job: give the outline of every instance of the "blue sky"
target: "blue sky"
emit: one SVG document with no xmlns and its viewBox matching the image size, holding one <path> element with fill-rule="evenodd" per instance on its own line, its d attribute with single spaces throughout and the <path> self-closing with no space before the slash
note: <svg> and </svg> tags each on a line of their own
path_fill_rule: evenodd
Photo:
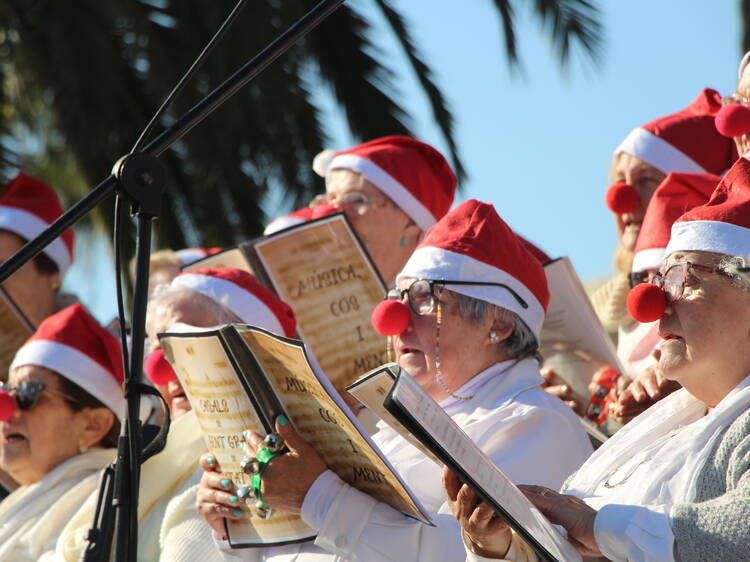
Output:
<svg viewBox="0 0 750 562">
<path fill-rule="evenodd" d="M 612 254 L 616 240 L 613 218 L 603 203 L 612 151 L 631 129 L 687 105 L 703 87 L 712 87 L 724 94 L 733 92 L 740 53 L 739 1 L 707 2 L 703 0 L 637 0 L 600 2 L 606 33 L 601 66 L 597 68 L 577 56 L 564 74 L 539 23 L 530 18 L 530 2 L 517 1 L 519 50 L 524 68 L 523 75 L 510 71 L 504 56 L 500 22 L 490 0 L 409 0 L 393 3 L 409 21 L 413 35 L 450 104 L 456 120 L 456 137 L 470 178 L 461 186 L 460 199 L 477 198 L 491 203 L 512 227 L 554 256 L 569 255 L 583 279 L 608 276 L 612 270 Z M 440 133 L 431 121 L 428 105 L 394 41 L 367 0 L 350 0 L 351 4 L 373 19 L 376 27 L 375 42 L 386 54 L 397 77 L 395 84 L 418 137 L 444 150 Z M 115 312 L 111 268 L 99 257 L 107 248 L 100 240 L 92 258 L 79 251 L 81 258 L 65 281 L 103 321 Z M 326 125 L 335 149 L 353 144 L 340 114 L 333 107 Z M 272 199 L 267 206 L 269 213 L 286 211 Z M 319 96 L 331 108 L 326 91 Z M 89 275 L 93 265 L 98 274 Z"/>
</svg>

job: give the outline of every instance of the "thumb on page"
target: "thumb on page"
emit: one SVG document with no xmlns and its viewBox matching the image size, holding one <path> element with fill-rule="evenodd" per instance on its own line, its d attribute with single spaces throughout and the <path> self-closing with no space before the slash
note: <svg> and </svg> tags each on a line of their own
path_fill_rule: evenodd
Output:
<svg viewBox="0 0 750 562">
<path fill-rule="evenodd" d="M 276 418 L 275 426 L 276 431 L 284 440 L 287 446 L 291 452 L 298 452 L 310 448 L 310 446 L 295 430 L 285 415 L 281 415 Z"/>
</svg>

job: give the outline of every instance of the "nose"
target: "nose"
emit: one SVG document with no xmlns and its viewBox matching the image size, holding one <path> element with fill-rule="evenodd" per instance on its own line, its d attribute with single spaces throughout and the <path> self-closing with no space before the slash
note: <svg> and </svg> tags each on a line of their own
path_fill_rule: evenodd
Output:
<svg viewBox="0 0 750 562">
<path fill-rule="evenodd" d="M 405 331 L 411 324 L 411 313 L 409 307 L 404 303 L 400 301 L 390 300 L 384 300 L 375 307 L 371 315 L 371 321 L 374 328 L 377 332 L 383 335 L 388 336 L 398 335 Z"/>
</svg>

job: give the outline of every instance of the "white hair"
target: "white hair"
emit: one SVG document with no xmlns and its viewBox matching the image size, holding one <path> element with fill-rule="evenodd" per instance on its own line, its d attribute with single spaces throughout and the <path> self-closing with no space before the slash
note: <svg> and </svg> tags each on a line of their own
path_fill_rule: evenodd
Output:
<svg viewBox="0 0 750 562">
<path fill-rule="evenodd" d="M 242 321 L 235 313 L 222 304 L 203 294 L 187 287 L 177 287 L 170 285 L 164 284 L 156 287 L 148 301 L 146 326 L 150 327 L 153 320 L 153 315 L 160 308 L 170 303 L 178 301 L 184 298 L 192 300 L 191 302 L 199 304 L 207 312 L 213 314 L 217 325 L 232 323 L 241 323 Z"/>
</svg>

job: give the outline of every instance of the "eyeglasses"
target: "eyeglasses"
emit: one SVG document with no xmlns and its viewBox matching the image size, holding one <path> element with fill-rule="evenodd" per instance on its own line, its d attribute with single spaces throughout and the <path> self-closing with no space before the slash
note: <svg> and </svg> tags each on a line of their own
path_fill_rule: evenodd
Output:
<svg viewBox="0 0 750 562">
<path fill-rule="evenodd" d="M 36 405 L 41 394 L 45 391 L 62 396 L 67 400 L 79 404 L 78 400 L 66 394 L 46 387 L 45 383 L 38 381 L 25 381 L 14 387 L 0 381 L 0 391 L 4 391 L 9 394 L 14 393 L 17 406 L 22 410 L 28 410 L 32 408 Z"/>
<path fill-rule="evenodd" d="M 702 272 L 718 274 L 724 276 L 728 276 L 722 269 L 696 264 L 688 261 L 675 264 L 668 268 L 665 273 L 658 272 L 653 275 L 650 282 L 662 288 L 666 296 L 668 302 L 675 302 L 683 296 L 686 284 L 690 281 L 690 277 L 696 270 Z M 696 283 L 693 280 L 692 284 Z"/>
<path fill-rule="evenodd" d="M 310 207 L 316 207 L 324 205 L 330 205 L 343 208 L 345 210 L 350 210 L 359 215 L 363 215 L 370 210 L 387 205 L 387 200 L 383 199 L 376 199 L 364 193 L 352 191 L 341 195 L 325 193 L 317 195 L 310 203 Z"/>
<path fill-rule="evenodd" d="M 426 280 L 420 279 L 414 281 L 408 288 L 403 290 L 397 289 L 392 289 L 387 292 L 386 299 L 391 300 L 402 301 L 405 293 L 407 295 L 410 308 L 416 314 L 420 316 L 430 315 L 436 311 L 437 298 L 434 293 L 434 286 L 438 285 L 442 286 L 451 285 L 497 286 L 507 290 L 524 309 L 528 308 L 528 304 L 510 287 L 501 283 L 487 282 L 456 281 L 444 280 Z"/>
</svg>

